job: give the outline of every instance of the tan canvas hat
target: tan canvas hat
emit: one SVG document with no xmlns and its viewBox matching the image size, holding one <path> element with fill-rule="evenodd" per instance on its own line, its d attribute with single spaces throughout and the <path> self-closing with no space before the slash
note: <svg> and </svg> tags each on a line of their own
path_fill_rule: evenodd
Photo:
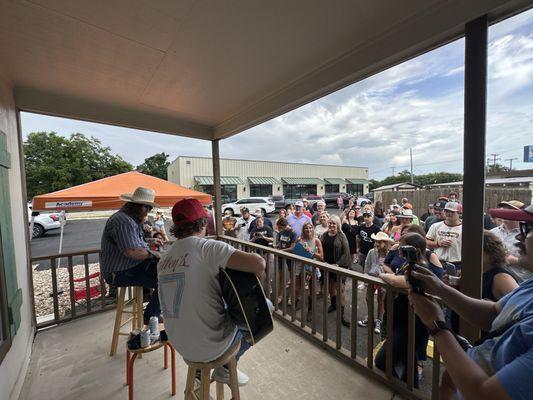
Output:
<svg viewBox="0 0 533 400">
<path fill-rule="evenodd" d="M 371 239 L 375 241 L 381 241 L 394 242 L 394 240 L 385 233 L 381 231 L 375 234 L 371 234 Z"/>
<path fill-rule="evenodd" d="M 155 191 L 151 189 L 142 187 L 137 187 L 133 193 L 129 193 L 121 195 L 120 199 L 125 201 L 137 204 L 147 205 L 153 207 L 159 207 L 159 205 L 154 202 L 155 196 Z"/>
</svg>

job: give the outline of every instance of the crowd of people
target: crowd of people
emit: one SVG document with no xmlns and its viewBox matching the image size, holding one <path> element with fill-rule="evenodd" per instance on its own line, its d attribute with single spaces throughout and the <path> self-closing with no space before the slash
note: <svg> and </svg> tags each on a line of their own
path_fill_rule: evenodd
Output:
<svg viewBox="0 0 533 400">
<path fill-rule="evenodd" d="M 461 271 L 469 266 L 462 263 L 462 206 L 455 192 L 437 199 L 420 218 L 414 214 L 412 204 L 405 198 L 385 206 L 381 203 L 360 205 L 353 199 L 333 211 L 328 211 L 324 202 L 319 200 L 313 208 L 305 198 L 282 210 L 273 222 L 258 210 L 242 209 L 238 218 L 228 213 L 223 217 L 222 226 L 225 235 L 327 263 L 336 267 L 355 270 L 382 279 L 387 285 L 373 285 L 357 288 L 377 297 L 376 314 L 354 322 L 363 327 L 372 324 L 375 333 L 385 338 L 385 329 L 392 329 L 393 374 L 406 382 L 408 374 L 408 310 L 410 301 L 415 309 L 415 361 L 413 374 L 417 388 L 422 377 L 428 339 L 432 335 L 447 366 L 441 385 L 441 398 L 453 398 L 458 390 L 463 398 L 477 398 L 476 389 L 484 394 L 483 398 L 528 398 L 533 388 L 527 377 L 533 365 L 533 244 L 533 206 L 527 206 L 515 200 L 504 201 L 488 213 L 487 225 L 494 225 L 484 232 L 483 253 L 483 300 L 475 300 L 462 295 L 459 290 Z M 180 303 L 164 315 L 169 337 L 177 349 L 190 360 L 209 361 L 222 354 L 235 341 L 242 342 L 240 355 L 249 348 L 244 333 L 225 316 L 216 279 L 218 268 L 232 268 L 262 275 L 270 259 L 242 252 L 225 243 L 204 239 L 211 215 L 198 203 L 189 199 L 177 203 L 172 210 L 173 234 L 177 239 L 158 264 L 158 256 L 149 249 L 152 243 L 160 244 L 161 238 L 148 237 L 143 226 L 147 213 L 156 204 L 135 193 L 124 197 L 126 205 L 107 222 L 102 241 L 102 273 L 107 282 L 118 286 L 139 285 L 154 289 L 145 313 L 145 321 L 161 312 L 156 290 L 177 284 L 174 278 L 185 279 L 178 286 L 183 292 Z M 342 326 L 351 327 L 347 312 L 346 280 L 332 269 L 316 271 L 320 283 L 328 273 L 329 293 L 318 293 L 329 297 L 328 313 L 339 312 Z M 272 267 L 282 271 L 287 268 L 288 274 L 278 273 L 278 287 L 284 288 L 293 271 L 296 281 L 295 308 L 305 293 L 299 293 L 303 279 L 308 280 L 313 271 L 300 262 L 279 258 L 280 262 Z M 482 330 L 482 341 L 465 352 L 457 340 L 459 316 Z M 380 348 L 375 358 L 376 367 L 385 370 L 387 343 Z M 388 316 L 384 309 L 386 296 L 393 296 L 393 314 Z M 216 372 L 216 379 L 229 381 L 227 369 Z M 244 384 L 249 379 L 239 371 L 239 383 Z M 439 304 L 428 294 L 439 297 Z"/>
</svg>

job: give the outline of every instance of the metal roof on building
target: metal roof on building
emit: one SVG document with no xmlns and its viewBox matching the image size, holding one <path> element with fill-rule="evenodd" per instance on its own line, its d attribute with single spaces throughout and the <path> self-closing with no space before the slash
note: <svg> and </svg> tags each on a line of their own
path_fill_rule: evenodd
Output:
<svg viewBox="0 0 533 400">
<path fill-rule="evenodd" d="M 248 181 L 249 180 L 251 184 L 258 185 L 276 185 L 280 183 L 278 180 L 272 177 L 248 177 Z"/>
<path fill-rule="evenodd" d="M 378 191 L 390 190 L 397 189 L 416 189 L 420 187 L 420 186 L 406 182 L 402 183 L 400 183 L 382 186 L 372 190 L 373 192 Z"/>
<path fill-rule="evenodd" d="M 350 184 L 369 184 L 370 181 L 368 179 L 354 178 L 347 178 L 346 181 Z"/>
<path fill-rule="evenodd" d="M 328 184 L 332 184 L 345 185 L 346 183 L 347 182 L 343 179 L 339 178 L 324 178 L 325 183 Z"/>
<path fill-rule="evenodd" d="M 315 185 L 322 184 L 325 182 L 320 179 L 316 178 L 295 178 L 283 177 L 282 180 L 284 184 L 295 185 L 301 184 L 304 185 Z"/>
<path fill-rule="evenodd" d="M 221 185 L 244 185 L 244 183 L 241 178 L 233 176 L 221 176 Z M 213 185 L 213 176 L 195 176 L 194 178 L 198 185 Z"/>
</svg>

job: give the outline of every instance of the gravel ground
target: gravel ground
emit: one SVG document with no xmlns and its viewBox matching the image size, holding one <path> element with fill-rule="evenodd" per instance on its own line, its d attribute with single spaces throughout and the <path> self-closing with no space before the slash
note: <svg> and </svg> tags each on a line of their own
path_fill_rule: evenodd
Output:
<svg viewBox="0 0 533 400">
<path fill-rule="evenodd" d="M 37 318 L 41 318 L 49 316 L 53 317 L 54 308 L 53 303 L 52 275 L 50 269 L 41 271 L 34 268 L 33 275 L 34 290 L 36 314 Z M 57 269 L 57 278 L 59 309 L 59 317 L 69 316 L 71 309 L 70 300 L 70 289 L 68 269 L 62 267 Z M 85 277 L 85 270 L 84 265 L 73 265 L 73 273 L 74 279 Z M 89 265 L 89 275 L 100 271 L 99 263 L 93 263 Z M 81 282 L 74 282 L 74 288 L 85 288 L 85 281 Z M 85 309 L 86 301 L 84 300 L 75 301 L 81 309 Z M 89 281 L 91 286 L 100 284 L 99 278 L 94 278 Z"/>
</svg>

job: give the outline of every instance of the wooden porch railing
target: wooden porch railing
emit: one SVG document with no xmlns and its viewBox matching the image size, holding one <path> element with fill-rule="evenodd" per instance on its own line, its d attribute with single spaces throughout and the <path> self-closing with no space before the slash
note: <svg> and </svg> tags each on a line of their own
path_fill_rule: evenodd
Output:
<svg viewBox="0 0 533 400">
<path fill-rule="evenodd" d="M 33 313 L 37 316 L 37 330 L 78 318 L 111 309 L 116 306 L 115 299 L 108 296 L 108 286 L 101 275 L 92 279 L 98 283 L 100 293 L 96 297 L 91 294 L 91 275 L 89 265 L 89 256 L 97 253 L 99 261 L 100 249 L 89 249 L 89 250 L 51 255 L 31 258 L 32 266 L 40 261 L 50 261 L 50 283 L 40 290 L 46 291 L 39 300 L 34 292 L 34 303 L 36 309 L 40 301 L 42 302 L 44 297 L 52 297 L 52 313 L 41 315 L 35 308 Z M 68 272 L 68 287 L 59 287 L 58 272 Z M 85 290 L 85 295 L 83 299 L 76 299 L 75 292 Z M 74 257 L 78 258 L 83 256 L 83 264 L 73 265 Z M 35 286 L 35 277 L 37 273 L 46 273 L 48 269 L 38 272 L 34 272 L 32 267 L 32 278 Z M 66 260 L 66 266 L 62 260 L 62 266 L 58 268 L 58 259 Z M 75 268 L 82 271 L 78 278 L 75 277 Z M 66 304 L 60 304 L 61 299 Z M 52 292 L 47 295 L 49 288 Z M 66 311 L 59 305 L 63 305 Z M 99 266 L 97 272 L 100 272 Z"/>
<path fill-rule="evenodd" d="M 392 388 L 406 398 L 419 399 L 438 399 L 438 390 L 441 373 L 440 357 L 436 346 L 432 346 L 431 365 L 425 364 L 425 378 L 420 382 L 418 389 L 414 387 L 415 355 L 415 315 L 412 307 L 408 308 L 407 383 L 393 377 L 393 305 L 395 294 L 407 292 L 388 286 L 383 280 L 365 274 L 309 259 L 267 247 L 225 236 L 218 238 L 245 252 L 255 252 L 266 258 L 267 266 L 263 281 L 264 292 L 274 305 L 274 314 L 276 318 L 317 343 L 344 361 Z M 368 324 L 366 328 L 358 327 L 357 322 L 366 313 L 360 313 L 358 305 L 359 298 L 358 287 L 359 283 L 380 287 L 387 292 L 385 308 L 387 316 L 386 333 L 386 365 L 385 373 L 375 367 L 374 358 L 380 339 L 374 332 L 374 308 L 375 290 L 367 291 L 368 299 L 364 307 L 367 312 Z M 351 286 L 351 295 L 345 297 L 347 303 L 345 312 L 350 318 L 351 324 L 350 328 L 342 327 L 339 296 L 342 277 L 346 279 L 346 293 Z M 336 273 L 337 312 L 328 319 L 328 294 L 331 283 L 329 273 Z M 298 299 L 296 287 L 296 267 L 298 263 L 304 271 L 303 265 L 307 265 L 308 282 L 301 278 Z M 316 270 L 322 274 L 322 300 L 318 300 L 317 289 L 319 285 Z M 285 291 L 276 284 L 281 273 L 281 282 L 286 284 Z M 311 319 L 307 321 L 308 306 L 307 301 L 311 301 Z M 287 268 L 287 260 L 291 260 L 292 268 Z M 299 301 L 298 311 L 295 299 Z"/>
<path fill-rule="evenodd" d="M 441 374 L 440 357 L 435 345 L 429 355 L 432 359 L 432 364 L 426 363 L 425 377 L 418 389 L 414 387 L 415 355 L 415 317 L 412 307 L 408 311 L 408 342 L 407 383 L 393 377 L 392 341 L 393 315 L 393 303 L 395 295 L 400 291 L 391 287 L 379 278 L 312 260 L 263 246 L 221 235 L 219 239 L 243 251 L 257 253 L 265 257 L 267 264 L 266 272 L 263 277 L 263 285 L 266 295 L 274 305 L 274 315 L 276 319 L 286 324 L 324 348 L 345 362 L 392 388 L 406 398 L 417 399 L 438 399 L 438 387 Z M 48 319 L 37 324 L 38 330 L 43 328 L 114 308 L 114 299 L 107 296 L 107 286 L 101 277 L 100 282 L 100 294 L 98 298 L 90 299 L 89 262 L 89 254 L 99 254 L 99 248 L 85 251 L 52 255 L 32 258 L 32 264 L 46 260 L 50 260 L 50 274 L 53 303 L 53 313 Z M 364 308 L 368 317 L 368 325 L 365 329 L 358 327 L 357 322 L 363 316 L 358 307 L 359 297 L 358 283 L 380 287 L 387 292 L 385 308 L 387 316 L 386 337 L 386 365 L 385 373 L 375 367 L 374 362 L 375 351 L 380 339 L 374 332 L 374 305 L 375 291 L 367 291 L 368 298 Z M 351 287 L 351 294 L 346 297 L 346 313 L 351 322 L 350 328 L 343 327 L 341 322 L 340 295 L 336 312 L 329 317 L 327 312 L 329 287 L 333 284 L 330 280 L 329 273 L 336 274 L 335 282 L 337 294 L 340 293 L 341 278 L 346 278 L 347 293 Z M 57 262 L 58 258 L 67 259 L 66 267 L 68 271 L 68 299 L 70 311 L 64 314 L 60 313 L 59 298 L 65 295 L 65 291 L 60 292 L 57 277 Z M 75 278 L 73 272 L 73 258 L 83 256 L 84 284 L 86 295 L 84 301 L 76 301 L 74 297 Z M 301 279 L 297 299 L 296 276 L 296 268 L 298 264 L 310 279 Z M 319 282 L 316 271 L 319 270 L 322 276 L 322 300 L 318 295 Z M 287 260 L 291 260 L 292 267 L 288 273 Z M 285 288 L 277 286 L 278 279 L 285 284 Z M 311 319 L 307 320 L 308 300 Z M 295 300 L 300 300 L 298 310 Z"/>
</svg>

